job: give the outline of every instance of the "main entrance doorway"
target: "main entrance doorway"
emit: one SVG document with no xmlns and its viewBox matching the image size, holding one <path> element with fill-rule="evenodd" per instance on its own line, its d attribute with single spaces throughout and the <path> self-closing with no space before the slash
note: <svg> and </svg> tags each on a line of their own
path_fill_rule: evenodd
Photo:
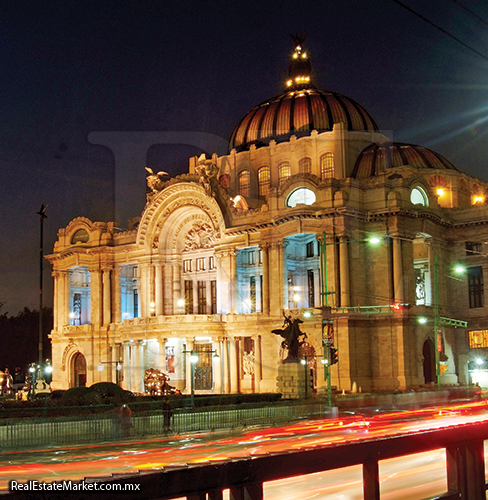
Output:
<svg viewBox="0 0 488 500">
<path fill-rule="evenodd" d="M 72 365 L 72 380 L 71 387 L 86 387 L 86 360 L 83 354 L 78 352 L 73 356 Z"/>
</svg>

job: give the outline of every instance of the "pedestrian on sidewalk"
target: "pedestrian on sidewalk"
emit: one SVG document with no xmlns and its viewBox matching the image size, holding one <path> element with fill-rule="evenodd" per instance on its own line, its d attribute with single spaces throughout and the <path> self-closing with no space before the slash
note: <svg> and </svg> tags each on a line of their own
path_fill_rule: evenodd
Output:
<svg viewBox="0 0 488 500">
<path fill-rule="evenodd" d="M 171 406 L 168 398 L 166 398 L 162 406 L 164 423 L 163 421 L 163 428 L 164 432 L 168 432 L 170 429 L 170 425 L 172 414 Z"/>
</svg>

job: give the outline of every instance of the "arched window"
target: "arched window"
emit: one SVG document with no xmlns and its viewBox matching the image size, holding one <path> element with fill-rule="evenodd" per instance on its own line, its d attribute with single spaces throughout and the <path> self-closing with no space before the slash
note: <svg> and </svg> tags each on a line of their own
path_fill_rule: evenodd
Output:
<svg viewBox="0 0 488 500">
<path fill-rule="evenodd" d="M 308 157 L 304 157 L 306 158 L 301 159 L 299 163 L 299 172 L 302 173 L 311 173 L 311 159 Z"/>
<path fill-rule="evenodd" d="M 265 167 L 261 167 L 258 171 L 258 175 L 259 195 L 262 196 L 266 196 L 269 194 L 270 184 L 270 168 L 267 166 L 263 166 Z"/>
<path fill-rule="evenodd" d="M 239 173 L 239 193 L 241 196 L 248 197 L 250 196 L 250 173 L 248 170 L 244 170 Z"/>
<path fill-rule="evenodd" d="M 307 188 L 298 188 L 290 194 L 286 202 L 286 206 L 291 207 L 295 207 L 299 203 L 303 204 L 308 205 L 315 203 L 316 199 L 315 193 L 311 190 Z"/>
<path fill-rule="evenodd" d="M 71 240 L 71 244 L 74 244 L 79 242 L 81 243 L 85 243 L 89 241 L 89 236 L 88 232 L 84 229 L 78 229 L 73 235 Z"/>
<path fill-rule="evenodd" d="M 417 187 L 413 188 L 411 192 L 410 200 L 412 204 L 416 205 L 418 204 L 424 206 L 429 206 L 429 203 L 427 195 L 423 189 L 421 187 L 417 186 Z"/>
<path fill-rule="evenodd" d="M 285 162 L 280 164 L 278 168 L 279 176 L 279 183 L 280 187 L 290 176 L 291 172 L 290 166 L 288 162 Z"/>
<path fill-rule="evenodd" d="M 320 160 L 321 174 L 322 179 L 330 178 L 334 178 L 334 158 L 332 153 L 326 153 L 321 156 Z"/>
</svg>

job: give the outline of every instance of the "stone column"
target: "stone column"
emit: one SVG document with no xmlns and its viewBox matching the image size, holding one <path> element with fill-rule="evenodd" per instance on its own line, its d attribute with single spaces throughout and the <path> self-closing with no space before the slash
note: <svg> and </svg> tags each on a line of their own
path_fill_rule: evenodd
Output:
<svg viewBox="0 0 488 500">
<path fill-rule="evenodd" d="M 162 272 L 164 280 L 164 287 L 163 294 L 164 298 L 163 305 L 163 315 L 170 315 L 175 314 L 176 300 L 173 294 L 173 267 L 172 262 L 164 262 Z"/>
<path fill-rule="evenodd" d="M 91 320 L 92 325 L 102 325 L 102 280 L 101 273 L 100 269 L 90 269 L 91 283 L 90 298 L 91 306 L 90 310 Z"/>
<path fill-rule="evenodd" d="M 339 246 L 340 256 L 340 285 L 341 289 L 340 306 L 342 307 L 346 307 L 350 306 L 350 287 L 349 264 L 348 249 L 347 236 L 343 235 L 344 236 L 340 236 L 340 242 Z"/>
<path fill-rule="evenodd" d="M 225 251 L 214 252 L 214 254 L 216 261 L 217 296 L 217 314 L 229 314 L 231 307 L 230 292 L 232 284 L 230 281 L 230 262 L 229 253 Z"/>
<path fill-rule="evenodd" d="M 140 272 L 140 295 L 141 313 L 141 317 L 145 319 L 148 315 L 150 298 L 148 283 L 148 264 L 142 264 L 139 266 Z"/>
<path fill-rule="evenodd" d="M 113 306 L 114 314 L 114 323 L 122 323 L 121 312 L 121 272 L 123 268 L 120 266 L 116 266 L 113 279 L 114 302 L 114 308 Z"/>
<path fill-rule="evenodd" d="M 237 351 L 236 342 L 237 344 L 238 339 L 229 337 L 228 342 L 229 340 L 229 353 L 230 375 L 230 393 L 239 393 L 239 383 Z"/>
<path fill-rule="evenodd" d="M 280 271 L 279 276 L 281 277 L 280 290 L 280 309 L 288 309 L 288 277 L 286 259 L 286 247 L 288 246 L 288 242 L 284 241 L 278 244 L 279 254 L 279 265 Z"/>
<path fill-rule="evenodd" d="M 185 394 L 191 394 L 191 362 L 190 357 L 193 350 L 194 344 L 194 339 L 186 338 L 186 351 L 188 351 L 184 354 L 186 357 L 186 368 L 185 389 Z"/>
<path fill-rule="evenodd" d="M 227 337 L 222 337 L 222 359 L 223 381 L 223 391 L 226 395 L 230 393 L 230 384 L 229 349 L 229 342 Z"/>
<path fill-rule="evenodd" d="M 237 314 L 239 309 L 238 298 L 238 294 L 237 287 L 238 289 L 237 276 L 237 267 L 236 258 L 239 252 L 239 251 L 235 249 L 230 252 L 230 293 L 231 305 L 230 314 Z"/>
<path fill-rule="evenodd" d="M 137 360 L 137 381 L 138 391 L 143 394 L 145 387 L 144 388 L 145 365 L 145 355 L 146 343 L 143 341 L 139 341 L 137 347 L 137 354 L 138 352 Z"/>
<path fill-rule="evenodd" d="M 58 329 L 59 319 L 58 321 L 59 309 L 59 296 L 58 298 L 59 292 L 59 277 L 60 273 L 56 271 L 52 271 L 52 276 L 54 280 L 53 301 L 53 329 L 56 330 Z"/>
<path fill-rule="evenodd" d="M 270 315 L 281 315 L 281 306 L 282 288 L 280 266 L 280 244 L 271 244 L 268 256 L 269 260 L 268 276 L 269 278 L 269 299 Z M 264 282 L 264 275 L 263 280 Z"/>
<path fill-rule="evenodd" d="M 269 244 L 266 243 L 261 246 L 262 254 L 262 261 L 263 283 L 263 288 L 261 292 L 263 295 L 263 309 L 262 313 L 266 316 L 270 316 L 270 288 L 269 283 Z"/>
<path fill-rule="evenodd" d="M 214 349 L 218 358 L 213 358 L 213 386 L 215 394 L 222 394 L 222 363 L 221 342 L 221 338 L 216 338 L 218 339 L 213 339 L 213 343 Z"/>
<path fill-rule="evenodd" d="M 103 272 L 103 288 L 102 292 L 103 302 L 103 311 L 102 320 L 104 325 L 109 325 L 111 322 L 111 288 L 110 284 L 111 274 L 111 268 L 104 268 L 102 272 Z"/>
<path fill-rule="evenodd" d="M 163 294 L 162 267 L 160 263 L 155 264 L 155 313 L 157 317 L 163 314 Z"/>
<path fill-rule="evenodd" d="M 137 365 L 138 363 L 136 346 L 134 342 L 130 342 L 130 383 L 131 391 L 136 392 L 138 391 L 137 381 L 138 379 L 137 375 L 138 375 Z"/>
<path fill-rule="evenodd" d="M 181 266 L 179 262 L 174 262 L 174 264 L 172 267 L 173 291 L 173 303 L 174 307 L 173 314 L 185 314 L 185 306 L 178 306 L 178 301 L 185 298 L 182 296 L 181 287 Z"/>
<path fill-rule="evenodd" d="M 60 323 L 59 325 L 62 332 L 62 327 L 69 324 L 69 295 L 70 288 L 69 277 L 69 271 L 61 271 L 61 281 L 60 285 L 61 289 L 61 303 L 59 304 L 60 312 L 59 319 Z"/>
<path fill-rule="evenodd" d="M 397 237 L 393 237 L 393 260 L 394 282 L 394 297 L 396 303 L 404 303 L 405 301 L 404 291 L 403 276 L 402 247 L 402 243 L 401 239 Z"/>
<path fill-rule="evenodd" d="M 254 356 L 255 360 L 254 365 L 254 379 L 255 387 L 254 389 L 256 393 L 262 392 L 260 390 L 261 372 L 262 374 L 261 365 L 262 361 L 261 344 L 261 335 L 257 335 L 253 336 L 254 346 Z"/>
<path fill-rule="evenodd" d="M 130 342 L 124 342 L 123 345 L 124 350 L 123 359 L 123 375 L 124 373 L 123 388 L 126 390 L 131 390 L 131 370 L 130 347 Z"/>
</svg>

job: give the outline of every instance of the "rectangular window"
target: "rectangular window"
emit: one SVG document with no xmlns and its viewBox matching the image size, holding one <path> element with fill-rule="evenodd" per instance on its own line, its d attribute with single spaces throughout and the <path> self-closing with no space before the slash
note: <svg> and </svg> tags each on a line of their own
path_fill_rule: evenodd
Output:
<svg viewBox="0 0 488 500">
<path fill-rule="evenodd" d="M 309 269 L 308 271 L 307 269 L 308 289 L 308 307 L 314 307 L 315 303 L 315 294 L 314 277 L 314 273 L 313 269 Z"/>
<path fill-rule="evenodd" d="M 467 242 L 465 243 L 466 255 L 478 255 L 482 254 L 482 243 L 478 242 Z"/>
<path fill-rule="evenodd" d="M 198 305 L 198 314 L 207 314 L 206 292 L 206 282 L 204 281 L 198 281 L 197 283 Z"/>
<path fill-rule="evenodd" d="M 183 263 L 183 272 L 191 272 L 192 268 L 192 261 L 190 260 L 184 260 Z"/>
<path fill-rule="evenodd" d="M 484 293 L 483 274 L 483 270 L 481 266 L 468 268 L 468 279 L 469 301 L 469 308 L 478 308 L 484 306 Z"/>
<path fill-rule="evenodd" d="M 184 284 L 185 288 L 185 314 L 193 314 L 193 282 L 190 280 L 185 280 Z"/>
<path fill-rule="evenodd" d="M 250 305 L 251 313 L 257 312 L 256 311 L 256 278 L 252 275 L 250 278 Z"/>
<path fill-rule="evenodd" d="M 138 291 L 139 290 L 135 289 L 133 291 L 133 307 L 134 315 L 133 313 L 134 318 L 139 317 L 138 304 Z"/>
<path fill-rule="evenodd" d="M 211 287 L 211 314 L 217 314 L 217 291 L 216 280 L 212 280 L 210 283 Z"/>
<path fill-rule="evenodd" d="M 196 261 L 196 270 L 199 271 L 204 271 L 205 269 L 205 258 L 197 258 Z"/>
<path fill-rule="evenodd" d="M 209 269 L 211 270 L 215 269 L 215 261 L 214 256 L 210 256 L 209 259 Z"/>
<path fill-rule="evenodd" d="M 255 251 L 253 250 L 247 252 L 247 260 L 249 265 L 254 265 L 255 263 Z"/>
<path fill-rule="evenodd" d="M 258 251 L 258 254 L 259 264 L 262 264 L 263 260 L 262 259 L 262 251 L 261 247 Z"/>
<path fill-rule="evenodd" d="M 315 253 L 314 245 L 315 241 L 312 241 L 306 244 L 306 254 L 307 258 L 314 257 Z"/>
</svg>

